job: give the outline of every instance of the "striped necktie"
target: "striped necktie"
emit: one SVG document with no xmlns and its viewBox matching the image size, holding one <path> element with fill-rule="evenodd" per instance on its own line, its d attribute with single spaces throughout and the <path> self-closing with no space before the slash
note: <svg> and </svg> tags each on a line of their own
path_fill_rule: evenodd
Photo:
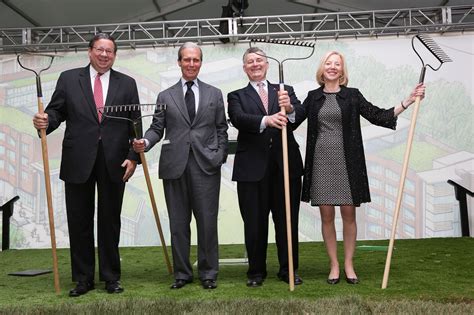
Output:
<svg viewBox="0 0 474 315">
<path fill-rule="evenodd" d="M 259 89 L 258 88 L 258 93 L 259 95 L 266 112 L 267 114 L 268 112 L 268 95 L 264 87 L 265 87 L 265 83 L 261 82 L 258 82 L 257 85 Z"/>
</svg>

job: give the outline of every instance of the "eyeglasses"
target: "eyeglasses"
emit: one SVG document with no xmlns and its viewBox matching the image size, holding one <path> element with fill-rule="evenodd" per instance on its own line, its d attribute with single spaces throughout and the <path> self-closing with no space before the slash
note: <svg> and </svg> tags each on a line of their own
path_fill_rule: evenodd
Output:
<svg viewBox="0 0 474 315">
<path fill-rule="evenodd" d="M 115 53 L 113 50 L 101 48 L 93 47 L 96 51 L 99 54 L 103 54 L 105 52 L 107 55 L 111 55 Z"/>
</svg>

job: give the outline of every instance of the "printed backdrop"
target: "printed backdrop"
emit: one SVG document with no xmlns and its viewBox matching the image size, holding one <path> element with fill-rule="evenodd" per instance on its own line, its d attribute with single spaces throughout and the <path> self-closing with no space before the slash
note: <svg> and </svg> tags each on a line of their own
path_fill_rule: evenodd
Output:
<svg viewBox="0 0 474 315">
<path fill-rule="evenodd" d="M 474 119 L 473 98 L 473 34 L 454 35 L 446 34 L 433 38 L 455 62 L 445 64 L 438 72 L 428 71 L 426 76 L 427 96 L 421 105 L 398 226 L 397 238 L 420 238 L 460 236 L 459 206 L 452 187 L 446 181 L 452 179 L 473 190 L 474 175 L 473 128 Z M 0 55 L 0 204 L 4 203 L 16 195 L 20 196 L 11 221 L 11 248 L 39 248 L 50 247 L 50 240 L 40 141 L 32 124 L 32 115 L 37 111 L 36 88 L 33 74 L 20 68 L 14 55 Z M 349 86 L 358 88 L 368 100 L 379 106 L 388 108 L 399 104 L 417 82 L 421 68 L 420 61 L 411 48 L 411 38 L 402 36 L 394 38 L 326 40 L 317 42 L 316 51 L 312 57 L 303 61 L 289 61 L 284 63 L 285 83 L 293 85 L 299 99 L 303 102 L 308 91 L 318 87 L 315 81 L 315 72 L 322 55 L 329 50 L 337 50 L 345 54 L 349 73 Z M 375 127 L 362 119 L 364 141 L 371 192 L 372 202 L 357 209 L 358 239 L 388 239 L 390 235 L 401 169 L 411 114 L 409 110 L 400 116 L 397 131 Z M 180 76 L 180 70 L 176 63 L 178 47 L 150 49 L 119 50 L 114 69 L 128 74 L 137 80 L 141 103 L 154 103 L 159 92 L 176 83 Z M 122 214 L 121 246 L 155 245 L 160 243 L 142 170 L 139 166 L 132 180 L 127 184 Z M 225 101 L 228 92 L 246 85 L 248 81 L 242 69 L 242 54 L 249 45 L 243 44 L 203 46 L 203 64 L 199 78 L 222 89 Z M 243 243 L 243 226 L 239 211 L 235 183 L 231 181 L 233 156 L 229 156 L 227 163 L 223 166 L 219 218 L 219 239 L 221 244 Z M 58 178 L 64 125 L 48 136 L 48 140 L 57 241 L 59 247 L 68 247 L 68 230 L 66 220 L 63 182 Z M 45 106 L 49 102 L 60 72 L 72 68 L 85 66 L 88 62 L 87 52 L 70 52 L 55 58 L 53 66 L 41 75 Z M 300 241 L 322 241 L 319 210 L 302 202 L 300 213 Z M 147 156 L 160 216 L 166 239 L 169 244 L 169 223 L 161 183 L 157 175 L 160 145 L 157 145 Z M 310 52 L 309 48 L 279 45 L 263 44 L 262 48 L 271 56 L 281 60 L 288 57 L 304 57 Z M 23 60 L 29 68 L 41 69 L 47 61 L 42 57 L 25 56 Z M 306 122 L 295 132 L 303 155 L 305 151 Z M 277 64 L 270 60 L 269 81 L 278 82 Z M 342 239 L 342 223 L 337 215 L 338 238 Z M 472 209 L 474 205 L 471 197 L 468 201 L 471 211 L 471 232 L 474 227 Z M 427 53 L 422 56 L 433 65 L 439 64 Z M 229 128 L 230 139 L 236 139 L 237 130 Z M 192 226 L 193 244 L 197 240 L 193 222 Z M 144 129 L 150 125 L 150 118 L 145 118 Z M 272 232 L 268 237 L 273 243 L 274 237 Z"/>
</svg>

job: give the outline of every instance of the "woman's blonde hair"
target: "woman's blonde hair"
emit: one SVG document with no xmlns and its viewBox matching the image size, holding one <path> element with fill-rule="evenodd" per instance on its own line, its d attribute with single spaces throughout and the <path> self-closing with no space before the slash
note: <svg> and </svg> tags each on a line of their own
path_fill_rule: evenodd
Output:
<svg viewBox="0 0 474 315">
<path fill-rule="evenodd" d="M 340 52 L 334 51 L 329 51 L 329 52 L 325 54 L 321 60 L 321 61 L 316 73 L 316 80 L 321 87 L 325 84 L 324 79 L 324 66 L 328 58 L 333 55 L 337 55 L 341 58 L 342 66 L 342 74 L 340 78 L 339 79 L 339 85 L 346 86 L 347 86 L 348 82 L 348 74 L 346 65 L 345 58 Z"/>
</svg>

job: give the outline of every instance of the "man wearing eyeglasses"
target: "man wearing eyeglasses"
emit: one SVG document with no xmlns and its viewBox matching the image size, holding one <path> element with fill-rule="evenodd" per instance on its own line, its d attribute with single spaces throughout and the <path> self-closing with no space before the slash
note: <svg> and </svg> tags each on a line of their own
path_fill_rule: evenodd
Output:
<svg viewBox="0 0 474 315">
<path fill-rule="evenodd" d="M 58 128 L 62 122 L 66 121 L 62 150 L 60 177 L 65 183 L 65 192 L 71 256 L 72 278 L 77 284 L 68 294 L 72 297 L 77 297 L 95 288 L 94 278 L 95 270 L 94 228 L 95 193 L 96 189 L 98 193 L 97 216 L 97 228 L 99 276 L 100 280 L 105 282 L 105 288 L 108 293 L 122 293 L 123 289 L 119 281 L 121 276 L 120 257 L 118 248 L 121 224 L 120 219 L 125 182 L 133 175 L 139 157 L 130 146 L 130 141 L 134 136 L 132 126 L 125 120 L 113 119 L 107 116 L 102 108 L 122 104 L 139 104 L 139 97 L 135 79 L 111 69 L 116 56 L 117 47 L 113 38 L 107 34 L 99 33 L 93 37 L 89 44 L 88 52 L 90 63 L 87 67 L 69 70 L 61 73 L 55 90 L 44 114 L 35 113 L 33 123 L 36 129 L 45 129 L 48 134 Z M 141 116 L 140 111 L 121 112 L 122 116 L 131 119 L 137 119 Z"/>
</svg>

